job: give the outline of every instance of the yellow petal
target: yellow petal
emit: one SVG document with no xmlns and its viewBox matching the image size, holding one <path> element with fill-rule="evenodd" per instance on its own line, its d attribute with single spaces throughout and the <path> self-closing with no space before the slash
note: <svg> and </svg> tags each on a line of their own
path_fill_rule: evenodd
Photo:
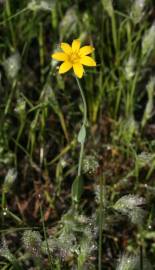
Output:
<svg viewBox="0 0 155 270">
<path fill-rule="evenodd" d="M 73 40 L 72 45 L 72 51 L 74 52 L 78 52 L 80 48 L 80 40 L 76 39 L 77 40 Z"/>
<path fill-rule="evenodd" d="M 66 61 L 60 65 L 59 69 L 59 73 L 61 74 L 66 72 L 72 68 L 72 64 L 70 62 Z"/>
<path fill-rule="evenodd" d="M 61 46 L 61 48 L 66 54 L 70 54 L 72 50 L 71 46 L 67 43 L 61 43 L 60 48 Z"/>
<path fill-rule="evenodd" d="M 94 50 L 95 49 L 91 46 L 84 46 L 79 50 L 79 54 L 82 56 L 88 55 L 89 54 L 93 52 Z"/>
<path fill-rule="evenodd" d="M 85 56 L 81 58 L 80 63 L 87 66 L 96 66 L 96 62 L 90 57 L 89 56 Z"/>
<path fill-rule="evenodd" d="M 82 64 L 76 63 L 78 64 L 73 64 L 73 69 L 76 76 L 80 78 L 83 76 L 84 70 Z"/>
<path fill-rule="evenodd" d="M 62 52 L 57 52 L 53 54 L 52 53 L 51 57 L 56 60 L 59 61 L 66 61 L 68 58 L 66 54 Z"/>
</svg>

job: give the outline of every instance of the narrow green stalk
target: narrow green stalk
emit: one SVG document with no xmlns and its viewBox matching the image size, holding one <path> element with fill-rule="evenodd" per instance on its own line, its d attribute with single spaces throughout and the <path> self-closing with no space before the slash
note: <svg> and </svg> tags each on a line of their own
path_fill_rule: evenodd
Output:
<svg viewBox="0 0 155 270">
<path fill-rule="evenodd" d="M 86 125 L 87 121 L 87 106 L 84 94 L 82 87 L 78 78 L 76 77 L 75 76 L 80 92 L 83 102 L 84 108 L 84 113 L 83 124 Z"/>
<path fill-rule="evenodd" d="M 12 15 L 3 21 L 0 22 L 0 25 L 3 25 L 7 22 L 11 20 L 25 12 L 29 10 L 27 7 L 23 9 L 16 13 L 17 14 Z"/>
<path fill-rule="evenodd" d="M 99 246 L 98 261 L 98 270 L 102 270 L 102 236 L 103 220 L 103 177 L 101 174 L 100 179 L 100 198 L 99 213 Z"/>
<path fill-rule="evenodd" d="M 43 30 L 43 25 L 41 22 L 39 25 L 39 36 L 38 40 L 39 44 L 39 48 L 40 62 L 40 66 L 41 80 L 40 78 L 42 84 L 44 81 L 44 45 Z"/>
<path fill-rule="evenodd" d="M 120 102 L 121 98 L 122 90 L 121 86 L 120 86 L 117 92 L 116 101 L 115 109 L 114 114 L 114 118 L 117 119 L 118 109 L 119 111 Z"/>
<path fill-rule="evenodd" d="M 81 146 L 79 158 L 78 169 L 78 175 L 80 178 L 81 174 L 82 168 L 82 163 L 84 151 L 84 143 L 82 143 Z"/>
<path fill-rule="evenodd" d="M 23 221 L 16 215 L 11 212 L 12 211 L 7 210 L 7 214 L 15 221 L 20 224 L 23 224 Z"/>
<path fill-rule="evenodd" d="M 76 209 L 77 210 L 79 203 L 83 190 L 83 181 L 81 177 L 82 171 L 82 164 L 84 152 L 84 146 L 86 137 L 86 133 L 87 115 L 87 106 L 83 90 L 80 83 L 78 78 L 76 77 L 75 77 L 78 87 L 79 88 L 83 103 L 83 119 L 82 124 L 80 130 L 78 134 L 78 141 L 80 144 L 80 151 L 78 165 L 78 170 L 77 175 L 72 185 L 72 195 L 73 205 Z"/>
<path fill-rule="evenodd" d="M 4 190 L 3 189 L 2 194 L 1 204 L 2 212 L 2 223 L 4 223 L 5 218 L 4 217 L 4 213 L 6 206 L 6 194 Z"/>
<path fill-rule="evenodd" d="M 43 228 L 44 236 L 46 243 L 47 250 L 48 254 L 48 258 L 50 265 L 50 269 L 52 270 L 52 262 L 50 254 L 50 251 L 47 239 L 47 236 L 45 224 L 43 213 L 42 207 L 40 204 L 40 214 L 42 222 Z"/>
<path fill-rule="evenodd" d="M 11 20 L 8 21 L 8 22 L 10 30 L 12 42 L 14 49 L 16 48 L 16 40 L 13 26 Z M 11 15 L 10 1 L 8 0 L 6 0 L 6 6 L 5 6 L 6 8 L 6 12 L 7 18 L 10 18 L 12 14 Z"/>
<path fill-rule="evenodd" d="M 8 114 L 11 104 L 12 99 L 16 90 L 17 80 L 15 80 L 12 85 L 12 88 L 10 93 L 7 99 L 7 100 L 4 112 L 5 115 Z"/>
<path fill-rule="evenodd" d="M 112 34 L 114 46 L 116 54 L 117 57 L 118 54 L 118 49 L 117 34 L 117 29 L 116 31 L 117 27 L 116 24 L 116 20 L 114 12 L 113 13 L 113 14 L 111 18 L 112 28 Z"/>
<path fill-rule="evenodd" d="M 6 194 L 4 190 L 2 192 L 2 198 L 1 202 L 2 210 L 2 212 L 4 208 L 5 210 L 6 206 Z"/>
<path fill-rule="evenodd" d="M 83 117 L 83 121 L 82 126 L 83 124 L 84 128 L 86 128 L 87 120 L 87 106 L 83 90 L 80 83 L 79 79 L 76 77 L 75 77 L 77 84 L 79 88 L 83 103 L 83 110 L 84 108 Z M 84 151 L 84 149 L 85 137 L 83 141 L 81 144 L 80 154 L 79 158 L 78 169 L 78 176 L 81 176 L 82 167 L 82 163 Z"/>
<path fill-rule="evenodd" d="M 74 147 L 75 147 L 76 141 L 74 138 L 68 145 L 67 143 L 67 146 L 63 148 L 61 152 L 53 159 L 49 162 L 47 164 L 48 166 L 53 164 L 54 163 L 67 153 L 68 151 Z"/>
<path fill-rule="evenodd" d="M 69 141 L 69 137 L 66 125 L 63 113 L 60 111 L 58 114 L 62 128 L 64 132 L 65 137 L 68 143 Z"/>
<path fill-rule="evenodd" d="M 138 69 L 133 80 L 133 82 L 131 88 L 130 103 L 130 109 L 133 114 L 134 103 L 135 95 L 136 86 L 138 81 L 139 71 L 139 66 Z"/>
<path fill-rule="evenodd" d="M 15 153 L 17 153 L 18 144 L 21 136 L 23 132 L 25 126 L 25 122 L 22 118 L 20 121 L 20 125 L 16 140 L 17 143 L 15 147 Z"/>
</svg>

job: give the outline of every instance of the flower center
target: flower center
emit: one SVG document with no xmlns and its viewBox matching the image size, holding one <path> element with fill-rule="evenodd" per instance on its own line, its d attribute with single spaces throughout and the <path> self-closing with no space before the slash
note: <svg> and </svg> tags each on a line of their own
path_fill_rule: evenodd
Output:
<svg viewBox="0 0 155 270">
<path fill-rule="evenodd" d="M 78 53 L 72 53 L 70 56 L 70 60 L 72 64 L 74 64 L 80 61 L 80 57 Z"/>
</svg>

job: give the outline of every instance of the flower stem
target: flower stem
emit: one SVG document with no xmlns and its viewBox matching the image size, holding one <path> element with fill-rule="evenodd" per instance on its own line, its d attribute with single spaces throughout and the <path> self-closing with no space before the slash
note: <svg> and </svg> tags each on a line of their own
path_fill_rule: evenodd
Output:
<svg viewBox="0 0 155 270">
<path fill-rule="evenodd" d="M 78 168 L 78 175 L 80 178 L 81 174 L 82 168 L 82 163 L 84 151 L 84 143 L 82 143 L 81 146 L 79 159 Z"/>
<path fill-rule="evenodd" d="M 83 119 L 82 124 L 80 130 L 78 134 L 78 138 L 77 139 L 80 144 L 80 151 L 78 165 L 78 172 L 76 177 L 72 185 L 72 197 L 73 207 L 78 208 L 80 199 L 83 191 L 83 181 L 81 176 L 82 172 L 82 164 L 84 152 L 84 146 L 86 138 L 86 133 L 87 115 L 87 106 L 83 90 L 79 81 L 77 77 L 75 77 L 78 87 L 79 88 L 83 103 Z"/>
<path fill-rule="evenodd" d="M 86 125 L 87 121 L 87 106 L 85 97 L 82 87 L 78 78 L 76 77 L 75 77 L 79 88 L 83 103 L 84 107 L 84 114 L 83 121 L 83 125 Z"/>
<path fill-rule="evenodd" d="M 79 88 L 83 103 L 83 107 L 84 111 L 83 112 L 83 121 L 82 126 L 83 124 L 84 128 L 86 128 L 87 120 L 87 106 L 85 96 L 81 85 L 79 80 L 75 75 L 75 77 L 78 87 Z M 81 175 L 82 167 L 83 153 L 84 155 L 84 149 L 85 137 L 83 141 L 81 144 L 80 154 L 79 158 L 78 169 L 78 177 L 82 176 Z"/>
</svg>

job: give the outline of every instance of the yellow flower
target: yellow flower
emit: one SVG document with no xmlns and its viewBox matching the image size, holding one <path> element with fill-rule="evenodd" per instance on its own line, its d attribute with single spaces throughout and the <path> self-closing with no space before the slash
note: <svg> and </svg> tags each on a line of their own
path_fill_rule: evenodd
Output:
<svg viewBox="0 0 155 270">
<path fill-rule="evenodd" d="M 73 68 L 75 75 L 79 78 L 81 78 L 83 76 L 84 70 L 83 65 L 90 66 L 96 66 L 96 62 L 90 57 L 86 55 L 88 55 L 94 51 L 94 48 L 91 46 L 84 46 L 80 48 L 80 42 L 77 38 L 77 40 L 73 40 L 72 45 L 72 46 L 66 43 L 61 43 L 60 48 L 61 46 L 62 51 L 61 52 L 57 52 L 51 55 L 52 58 L 58 61 L 63 61 L 59 68 L 59 73 L 62 74 L 68 71 L 72 68 Z"/>
</svg>

